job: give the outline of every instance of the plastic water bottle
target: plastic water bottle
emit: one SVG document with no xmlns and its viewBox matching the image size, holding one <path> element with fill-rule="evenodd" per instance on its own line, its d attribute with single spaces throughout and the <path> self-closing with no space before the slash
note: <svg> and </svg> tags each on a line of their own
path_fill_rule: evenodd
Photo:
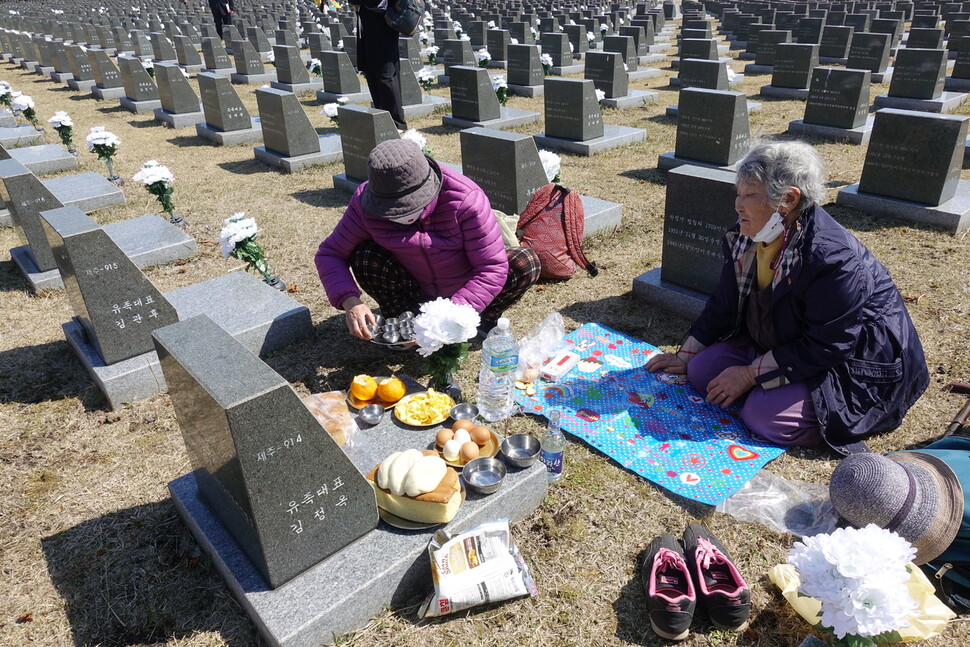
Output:
<svg viewBox="0 0 970 647">
<path fill-rule="evenodd" d="M 515 373 L 518 363 L 518 343 L 509 326 L 509 320 L 503 317 L 498 320 L 496 327 L 491 330 L 482 345 L 482 364 L 479 376 L 477 402 L 480 416 L 487 421 L 492 422 L 504 419 L 517 412 L 518 408 L 513 399 Z"/>
<path fill-rule="evenodd" d="M 542 437 L 542 452 L 539 456 L 546 468 L 546 475 L 550 483 L 559 483 L 564 475 L 563 470 L 563 460 L 566 450 L 566 439 L 559 427 L 559 410 L 553 409 L 549 414 L 549 427 L 546 431 L 546 435 Z"/>
</svg>

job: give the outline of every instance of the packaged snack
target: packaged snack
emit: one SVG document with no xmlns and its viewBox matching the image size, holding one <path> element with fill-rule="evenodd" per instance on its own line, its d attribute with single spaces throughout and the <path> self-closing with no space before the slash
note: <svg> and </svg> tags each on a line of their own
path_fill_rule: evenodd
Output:
<svg viewBox="0 0 970 647">
<path fill-rule="evenodd" d="M 358 428 L 351 416 L 343 393 L 339 391 L 333 391 L 309 395 L 303 398 L 303 402 L 338 445 L 349 447 L 353 446 L 353 437 Z"/>
<path fill-rule="evenodd" d="M 538 591 L 525 563 L 511 536 L 508 520 L 503 519 L 486 523 L 453 537 L 444 531 L 437 531 L 428 546 L 434 584 L 434 590 L 424 602 L 418 612 L 419 618 L 441 616 L 483 604 L 524 596 L 537 597 Z"/>
</svg>

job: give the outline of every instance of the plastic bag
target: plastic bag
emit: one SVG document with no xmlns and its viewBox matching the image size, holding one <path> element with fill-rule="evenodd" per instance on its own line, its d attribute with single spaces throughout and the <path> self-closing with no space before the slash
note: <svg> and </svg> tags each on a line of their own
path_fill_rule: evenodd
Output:
<svg viewBox="0 0 970 647">
<path fill-rule="evenodd" d="M 539 593 L 525 563 L 511 536 L 508 519 L 485 523 L 452 538 L 446 531 L 437 531 L 428 546 L 434 589 L 418 610 L 418 618 L 441 616 L 484 604 L 528 595 L 534 597 Z"/>
<path fill-rule="evenodd" d="M 349 412 L 344 393 L 339 391 L 334 391 L 309 395 L 303 398 L 304 403 L 318 421 L 339 446 L 352 447 L 354 443 L 354 437 L 358 428 Z"/>
<path fill-rule="evenodd" d="M 757 522 L 779 531 L 802 537 L 831 532 L 838 527 L 839 519 L 830 502 L 827 487 L 823 485 L 789 480 L 761 469 L 744 487 L 717 505 L 716 510 L 730 515 L 740 520 Z"/>
<path fill-rule="evenodd" d="M 525 382 L 535 382 L 539 377 L 543 362 L 565 346 L 564 339 L 565 334 L 563 317 L 555 312 L 550 314 L 541 322 L 533 327 L 519 342 L 519 362 L 516 373 L 516 379 Z"/>
<path fill-rule="evenodd" d="M 906 567 L 910 576 L 906 585 L 909 592 L 918 605 L 916 613 L 907 617 L 909 626 L 897 630 L 903 642 L 912 642 L 934 637 L 943 632 L 949 620 L 957 615 L 936 597 L 934 587 L 919 568 L 910 563 Z M 770 581 L 778 587 L 793 609 L 811 625 L 815 627 L 821 620 L 821 604 L 818 600 L 798 593 L 800 582 L 798 571 L 789 564 L 781 564 L 770 569 L 768 574 Z"/>
</svg>

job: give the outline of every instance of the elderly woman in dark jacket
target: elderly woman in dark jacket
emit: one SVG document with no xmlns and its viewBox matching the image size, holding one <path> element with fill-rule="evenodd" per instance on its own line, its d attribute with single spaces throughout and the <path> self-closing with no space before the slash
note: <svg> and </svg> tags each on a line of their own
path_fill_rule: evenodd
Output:
<svg viewBox="0 0 970 647">
<path fill-rule="evenodd" d="M 818 205 L 824 196 L 822 164 L 813 148 L 803 142 L 770 142 L 754 147 L 738 165 L 736 209 L 739 223 L 726 234 L 722 244 L 725 260 L 718 285 L 677 353 L 657 355 L 647 365 L 648 370 L 684 373 L 708 401 L 724 407 L 743 400 L 742 418 L 753 433 L 778 444 L 812 446 L 823 440 L 839 448 L 878 432 L 894 430 L 930 381 L 921 344 L 898 291 L 886 268 L 853 236 Z"/>
</svg>

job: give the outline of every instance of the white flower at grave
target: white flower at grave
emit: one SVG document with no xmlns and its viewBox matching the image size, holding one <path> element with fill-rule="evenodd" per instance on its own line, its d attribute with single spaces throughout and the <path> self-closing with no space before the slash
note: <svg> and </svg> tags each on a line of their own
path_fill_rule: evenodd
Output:
<svg viewBox="0 0 970 647">
<path fill-rule="evenodd" d="M 567 24 L 571 26 L 574 25 L 576 25 L 576 22 L 573 20 L 571 18 Z"/>
<path fill-rule="evenodd" d="M 311 58 L 307 64 L 307 68 L 311 71 L 318 67 L 322 66 L 320 59 L 315 58 Z"/>
<path fill-rule="evenodd" d="M 73 127 L 73 122 L 67 112 L 63 111 L 57 111 L 48 121 L 54 128 L 67 127 Z"/>
<path fill-rule="evenodd" d="M 595 39 L 595 35 L 591 32 L 586 32 L 588 42 L 593 42 Z"/>
<path fill-rule="evenodd" d="M 165 182 L 169 184 L 173 183 L 175 179 L 174 176 L 167 167 L 154 160 L 148 160 L 142 167 L 132 178 L 135 182 L 141 182 L 147 186 L 149 186 L 157 182 Z"/>
<path fill-rule="evenodd" d="M 345 105 L 349 103 L 349 99 L 347 96 L 341 95 L 337 97 L 336 102 L 338 106 Z"/>
<path fill-rule="evenodd" d="M 623 17 L 619 17 L 618 20 L 618 21 L 620 25 L 624 25 L 625 24 L 625 20 Z"/>
<path fill-rule="evenodd" d="M 597 101 L 597 102 L 601 102 L 606 98 L 606 94 L 605 91 L 599 89 L 595 89 L 595 94 Z"/>
<path fill-rule="evenodd" d="M 496 25 L 495 21 L 491 20 L 490 19 L 487 23 L 487 28 L 490 29 L 495 29 Z"/>
<path fill-rule="evenodd" d="M 540 64 L 544 66 L 553 66 L 553 60 L 550 54 L 546 53 L 540 54 Z"/>
<path fill-rule="evenodd" d="M 245 212 L 237 212 L 224 221 L 224 226 L 221 231 L 219 237 L 221 245 L 221 250 L 225 259 L 231 256 L 238 243 L 257 234 L 258 232 L 256 222 L 254 218 L 245 218 Z"/>
<path fill-rule="evenodd" d="M 9 83 L 5 81 L 0 81 L 0 96 L 4 96 L 8 95 L 12 93 L 12 89 Z"/>
<path fill-rule="evenodd" d="M 604 23 L 600 23 L 599 25 L 599 29 L 602 34 L 605 34 L 608 30 L 608 26 Z"/>
<path fill-rule="evenodd" d="M 270 62 L 275 62 L 275 54 L 273 51 L 269 51 L 266 56 L 266 59 Z"/>
<path fill-rule="evenodd" d="M 787 560 L 798 572 L 800 582 L 799 593 L 821 601 L 821 625 L 832 630 L 839 640 L 848 635 L 871 637 L 908 626 L 907 617 L 917 609 L 917 603 L 909 594 L 906 584 L 909 579 L 907 565 L 915 555 L 915 548 L 895 533 L 871 524 L 862 529 L 840 528 L 831 533 L 804 538 L 793 545 Z"/>
<path fill-rule="evenodd" d="M 64 13 L 64 11 L 62 10 L 54 9 L 50 10 L 56 15 L 60 15 Z"/>
<path fill-rule="evenodd" d="M 534 38 L 538 36 L 538 32 L 536 28 L 530 26 L 530 30 Z"/>
<path fill-rule="evenodd" d="M 470 41 L 470 37 L 468 34 L 464 33 L 463 32 L 459 38 L 459 40 L 466 41 Z"/>
<path fill-rule="evenodd" d="M 334 48 L 337 51 L 342 51 L 344 47 L 344 43 L 342 39 L 338 41 L 338 42 Z"/>
<path fill-rule="evenodd" d="M 414 129 L 408 129 L 401 137 L 401 139 L 413 141 L 418 144 L 419 148 L 424 149 L 427 147 L 427 138 L 418 131 Z"/>
<path fill-rule="evenodd" d="M 338 113 L 338 103 L 328 103 L 323 106 L 321 113 L 333 119 L 337 117 Z"/>
<path fill-rule="evenodd" d="M 435 46 L 428 46 L 428 47 L 421 49 L 420 52 L 421 57 L 426 59 L 431 55 L 437 55 L 438 51 L 439 51 L 439 47 Z"/>
<path fill-rule="evenodd" d="M 446 298 L 438 298 L 422 305 L 419 314 L 414 320 L 414 332 L 419 354 L 426 357 L 448 344 L 462 343 L 475 336 L 480 322 L 480 315 L 472 306 L 465 304 L 457 304 Z"/>
<path fill-rule="evenodd" d="M 548 182 L 553 182 L 557 175 L 559 175 L 561 168 L 561 159 L 559 155 L 547 150 L 539 150 L 539 157 L 546 175 Z"/>
<path fill-rule="evenodd" d="M 510 38 L 510 44 L 516 45 L 519 44 L 518 39 L 514 38 Z"/>
<path fill-rule="evenodd" d="M 572 43 L 570 42 L 568 43 L 569 47 L 569 50 L 571 53 L 574 52 L 574 47 Z"/>
<path fill-rule="evenodd" d="M 454 31 L 458 32 L 463 31 L 462 27 L 459 21 L 455 20 L 457 21 L 453 21 L 452 26 Z"/>
<path fill-rule="evenodd" d="M 28 95 L 17 92 L 13 98 L 11 108 L 16 112 L 22 112 L 26 110 L 35 108 L 35 104 L 32 98 Z"/>
<path fill-rule="evenodd" d="M 727 69 L 727 77 L 729 81 L 729 82 L 735 79 L 736 75 L 736 74 L 733 69 L 732 70 L 729 66 Z"/>
<path fill-rule="evenodd" d="M 422 44 L 427 46 L 430 42 L 430 37 L 427 31 L 422 31 L 419 37 L 419 40 Z"/>
<path fill-rule="evenodd" d="M 475 53 L 475 57 L 477 61 L 481 62 L 482 61 L 490 61 L 491 57 L 490 53 L 484 47 Z"/>
<path fill-rule="evenodd" d="M 491 83 L 493 91 L 496 91 L 501 88 L 508 88 L 507 83 L 505 77 L 501 75 L 496 75 L 491 77 Z"/>
<path fill-rule="evenodd" d="M 184 78 L 188 79 L 190 78 L 189 74 L 185 68 L 181 67 L 177 68 L 179 69 L 184 77 Z"/>
<path fill-rule="evenodd" d="M 88 150 L 93 150 L 94 146 L 116 147 L 120 146 L 121 140 L 115 135 L 109 131 L 106 131 L 104 126 L 96 126 L 90 128 L 90 133 L 87 135 L 86 140 Z"/>
<path fill-rule="evenodd" d="M 142 64 L 145 69 L 153 69 L 154 65 L 152 60 L 148 58 L 144 58 L 140 60 Z"/>
<path fill-rule="evenodd" d="M 424 66 L 419 70 L 417 74 L 417 78 L 419 82 L 434 81 L 436 77 L 434 70 L 428 66 Z"/>
</svg>

